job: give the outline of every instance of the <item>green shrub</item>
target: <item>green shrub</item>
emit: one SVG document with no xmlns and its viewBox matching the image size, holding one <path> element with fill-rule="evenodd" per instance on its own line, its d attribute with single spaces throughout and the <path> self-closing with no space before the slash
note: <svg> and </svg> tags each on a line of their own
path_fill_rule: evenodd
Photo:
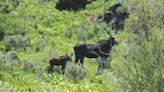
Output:
<svg viewBox="0 0 164 92">
<path fill-rule="evenodd" d="M 4 34 L 4 33 L 1 29 L 0 34 L 0 41 L 3 40 Z"/>
<path fill-rule="evenodd" d="M 78 24 L 68 28 L 65 30 L 64 29 L 65 36 L 71 38 L 71 37 L 75 37 L 79 40 L 87 40 L 91 39 L 95 37 L 98 37 L 96 38 L 103 36 L 101 35 L 106 34 L 106 31 L 104 29 L 105 25 L 104 27 L 105 24 L 102 22 L 97 20 L 93 20 L 93 21 L 88 20 L 83 22 L 82 22 Z"/>
<path fill-rule="evenodd" d="M 10 51 L 6 53 L 6 54 L 1 52 L 1 56 L 0 54 L 1 58 L 0 60 L 1 62 L 1 63 L 8 64 L 15 61 L 18 61 L 19 59 L 18 55 L 16 51 Z M 0 64 L 2 65 L 4 64 Z"/>
<path fill-rule="evenodd" d="M 72 79 L 76 81 L 79 81 L 83 79 L 87 74 L 86 70 L 80 66 L 76 64 L 72 63 L 67 63 L 66 70 L 66 76 L 67 76 Z"/>
<path fill-rule="evenodd" d="M 7 72 L 16 71 L 22 69 L 22 62 L 21 62 L 19 57 L 16 51 L 10 51 L 6 53 L 1 53 L 0 58 L 1 56 L 0 61 L 0 70 L 9 71 Z"/>
<path fill-rule="evenodd" d="M 119 78 L 116 77 L 115 72 L 110 72 L 107 70 L 106 69 L 102 75 L 102 79 L 104 80 L 103 86 L 104 88 L 104 92 L 124 92 L 120 87 L 119 80 L 120 82 Z"/>
<path fill-rule="evenodd" d="M 6 51 L 15 50 L 20 48 L 24 48 L 22 49 L 26 50 L 26 47 L 30 46 L 30 39 L 27 37 L 25 37 L 21 35 L 12 35 L 10 36 L 5 36 L 4 39 L 4 43 L 6 50 Z"/>
<path fill-rule="evenodd" d="M 35 46 L 35 51 L 37 52 L 41 51 L 45 48 L 47 44 L 45 40 L 43 39 L 45 38 L 40 38 L 36 41 Z"/>
<path fill-rule="evenodd" d="M 164 47 L 164 36 L 163 38 L 164 32 L 164 27 L 161 23 L 162 15 L 161 17 L 161 12 L 164 11 L 164 8 L 162 8 L 162 0 L 155 1 L 153 0 L 148 0 L 150 1 L 145 0 L 135 2 L 136 6 L 135 5 L 136 9 L 130 13 L 130 17 L 127 21 L 126 24 L 125 31 L 128 32 L 128 36 L 126 37 L 124 42 L 121 42 L 118 48 L 115 48 L 115 53 L 113 56 L 114 60 L 113 61 L 112 67 L 119 80 L 121 87 L 124 91 L 137 92 L 162 92 L 163 90 L 162 82 L 163 80 L 163 70 L 162 68 L 164 64 L 164 51 L 163 53 Z M 133 2 L 132 5 L 134 4 Z"/>
<path fill-rule="evenodd" d="M 9 53 L 8 51 L 5 57 L 6 59 L 5 58 L 6 62 L 12 62 L 18 60 L 19 60 L 19 59 L 18 55 L 16 51 L 10 51 Z"/>
<path fill-rule="evenodd" d="M 0 12 L 3 13 L 10 13 L 12 10 L 12 4 L 8 2 L 6 2 L 0 1 Z"/>
<path fill-rule="evenodd" d="M 5 62 L 4 59 L 5 61 L 5 54 L 4 53 L 0 51 L 0 67 L 4 66 Z"/>
<path fill-rule="evenodd" d="M 25 60 L 23 61 L 22 61 L 24 66 L 23 69 L 23 70 L 31 72 L 37 75 L 39 75 L 44 72 L 44 67 L 41 67 L 41 64 L 36 62 L 30 61 L 31 60 L 27 61 L 29 60 Z"/>
<path fill-rule="evenodd" d="M 5 47 L 3 43 L 0 42 L 0 51 L 5 51 Z"/>
</svg>

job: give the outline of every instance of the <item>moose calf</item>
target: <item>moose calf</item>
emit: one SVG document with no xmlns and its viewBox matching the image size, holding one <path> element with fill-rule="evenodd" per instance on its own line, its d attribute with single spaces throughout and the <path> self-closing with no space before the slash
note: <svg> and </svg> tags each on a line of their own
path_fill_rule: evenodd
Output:
<svg viewBox="0 0 164 92">
<path fill-rule="evenodd" d="M 58 66 L 62 66 L 62 74 L 64 74 L 64 72 L 66 65 L 67 61 L 71 61 L 71 56 L 73 55 L 70 56 L 66 54 L 66 55 L 61 56 L 57 57 L 54 57 L 51 59 L 49 61 L 50 66 L 48 70 L 48 73 L 52 73 L 53 67 L 54 65 Z"/>
</svg>

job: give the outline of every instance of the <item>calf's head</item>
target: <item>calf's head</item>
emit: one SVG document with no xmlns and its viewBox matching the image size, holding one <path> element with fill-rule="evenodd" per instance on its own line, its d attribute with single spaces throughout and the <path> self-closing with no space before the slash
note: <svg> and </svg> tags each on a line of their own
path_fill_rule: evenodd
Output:
<svg viewBox="0 0 164 92">
<path fill-rule="evenodd" d="M 65 59 L 68 61 L 72 61 L 72 56 L 73 54 L 70 55 L 70 57 L 67 53 L 65 56 Z"/>
</svg>

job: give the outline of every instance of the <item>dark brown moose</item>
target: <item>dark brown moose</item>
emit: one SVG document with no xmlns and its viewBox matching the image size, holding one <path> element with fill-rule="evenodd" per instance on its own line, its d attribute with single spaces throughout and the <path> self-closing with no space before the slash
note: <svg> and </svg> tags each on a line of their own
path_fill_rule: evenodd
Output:
<svg viewBox="0 0 164 92">
<path fill-rule="evenodd" d="M 57 57 L 54 57 L 51 59 L 49 61 L 50 66 L 48 70 L 48 73 L 52 73 L 53 69 L 54 64 L 55 65 L 58 66 L 62 66 L 62 74 L 64 74 L 64 72 L 66 65 L 68 61 L 72 61 L 71 58 L 71 57 L 73 54 L 70 56 L 66 54 L 66 55 L 61 56 Z"/>
<path fill-rule="evenodd" d="M 102 40 L 92 43 L 84 43 L 78 44 L 75 46 L 74 47 L 75 59 L 75 63 L 78 63 L 79 59 L 80 61 L 80 65 L 81 63 L 83 67 L 83 65 L 84 57 L 91 58 L 99 58 L 99 66 L 98 70 L 102 68 L 103 68 L 103 66 L 104 62 L 109 55 L 111 50 L 113 46 L 113 45 L 118 44 L 118 42 L 116 38 L 116 36 L 112 35 L 107 31 L 107 33 L 111 36 L 107 39 Z"/>
</svg>

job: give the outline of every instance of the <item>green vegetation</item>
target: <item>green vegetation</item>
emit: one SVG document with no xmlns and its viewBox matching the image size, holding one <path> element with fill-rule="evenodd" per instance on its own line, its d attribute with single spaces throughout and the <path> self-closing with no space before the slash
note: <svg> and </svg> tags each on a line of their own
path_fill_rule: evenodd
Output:
<svg viewBox="0 0 164 92">
<path fill-rule="evenodd" d="M 81 9 L 77 11 L 65 10 L 61 11 L 54 8 L 59 0 L 0 0 L 0 91 L 5 92 L 64 92 L 129 92 L 164 92 L 164 26 L 164 0 L 124 0 L 123 7 L 128 9 L 130 14 L 128 19 L 126 20 L 124 30 L 118 31 L 116 35 L 119 40 L 119 44 L 112 49 L 111 54 L 106 63 L 105 68 L 99 73 L 97 73 L 98 64 L 98 60 L 85 58 L 84 63 L 84 69 L 80 66 L 70 63 L 67 64 L 65 75 L 60 74 L 61 67 L 54 66 L 54 74 L 48 74 L 49 61 L 50 57 L 63 55 L 67 53 L 69 54 L 73 53 L 73 48 L 77 43 L 86 42 L 94 42 L 103 39 L 107 39 L 108 35 L 105 30 L 112 32 L 116 32 L 109 25 L 108 28 L 102 20 L 97 17 L 105 12 L 108 12 L 105 7 L 115 4 L 118 0 L 97 0 L 87 5 L 85 9 Z M 118 12 L 124 10 L 118 8 Z"/>
</svg>

